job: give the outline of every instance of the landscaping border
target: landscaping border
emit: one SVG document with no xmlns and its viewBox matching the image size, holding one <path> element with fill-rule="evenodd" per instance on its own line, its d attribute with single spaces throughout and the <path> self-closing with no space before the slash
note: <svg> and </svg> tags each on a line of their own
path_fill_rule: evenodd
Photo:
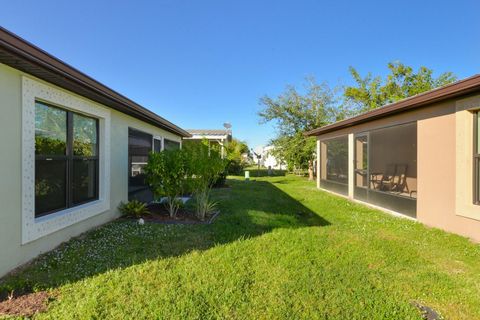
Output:
<svg viewBox="0 0 480 320">
<path fill-rule="evenodd" d="M 145 223 L 159 224 L 172 225 L 207 225 L 212 224 L 217 217 L 220 213 L 220 211 L 216 211 L 208 220 L 202 221 L 156 221 L 146 220 Z"/>
<path fill-rule="evenodd" d="M 145 224 L 154 224 L 175 225 L 207 225 L 212 224 L 221 212 L 218 209 L 208 220 L 202 221 L 184 221 L 180 220 L 176 221 L 175 220 L 169 221 L 147 220 L 143 220 Z M 130 221 L 128 220 L 136 222 L 139 220 L 137 219 L 121 217 L 120 216 L 119 220 Z"/>
</svg>

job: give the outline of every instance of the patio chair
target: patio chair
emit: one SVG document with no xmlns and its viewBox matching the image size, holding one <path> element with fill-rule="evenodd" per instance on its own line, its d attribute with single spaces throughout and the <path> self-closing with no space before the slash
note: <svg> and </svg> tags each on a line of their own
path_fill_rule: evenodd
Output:
<svg viewBox="0 0 480 320">
<path fill-rule="evenodd" d="M 393 191 L 395 191 L 401 193 L 406 189 L 407 193 L 409 193 L 409 189 L 407 183 L 407 176 L 406 176 L 408 165 L 404 164 L 403 164 L 396 165 L 395 181 L 394 182 Z"/>
<path fill-rule="evenodd" d="M 390 191 L 394 184 L 395 175 L 396 171 L 396 165 L 394 164 L 387 164 L 385 172 L 381 174 L 375 174 L 371 179 L 372 184 L 374 188 L 375 189 L 383 191 Z"/>
<path fill-rule="evenodd" d="M 381 191 L 396 192 L 402 193 L 406 187 L 408 193 L 408 188 L 406 179 L 407 165 L 403 164 L 391 164 L 387 166 L 386 175 L 383 176 L 379 188 Z"/>
</svg>

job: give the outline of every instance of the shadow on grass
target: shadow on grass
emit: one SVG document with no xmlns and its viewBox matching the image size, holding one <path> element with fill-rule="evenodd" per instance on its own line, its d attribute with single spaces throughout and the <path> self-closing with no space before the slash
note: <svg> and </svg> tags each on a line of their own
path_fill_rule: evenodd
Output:
<svg viewBox="0 0 480 320">
<path fill-rule="evenodd" d="M 194 250 L 207 250 L 213 246 L 225 244 L 241 239 L 256 237 L 278 228 L 298 228 L 314 226 L 325 226 L 330 223 L 319 216 L 268 181 L 250 181 L 228 180 L 229 188 L 212 190 L 212 196 L 219 204 L 221 214 L 212 225 L 169 225 L 149 224 L 142 226 L 130 221 L 115 221 L 67 242 L 55 250 L 39 258 L 26 268 L 0 281 L 0 296 L 12 291 L 27 293 L 33 291 L 54 288 L 115 269 L 124 268 L 147 261 L 179 256 Z"/>
</svg>

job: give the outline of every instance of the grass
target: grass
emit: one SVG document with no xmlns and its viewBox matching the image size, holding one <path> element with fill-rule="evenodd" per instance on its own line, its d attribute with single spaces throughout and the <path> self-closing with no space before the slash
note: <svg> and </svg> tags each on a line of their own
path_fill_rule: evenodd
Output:
<svg viewBox="0 0 480 320">
<path fill-rule="evenodd" d="M 232 189 L 215 190 L 214 195 L 220 202 L 222 213 L 213 225 L 137 225 L 132 222 L 114 222 L 71 241 L 41 258 L 18 275 L 7 278 L 0 287 L 6 290 L 28 287 L 37 290 L 48 290 L 57 296 L 46 313 L 37 315 L 36 319 L 141 319 L 146 318 L 187 319 L 421 319 L 420 313 L 411 303 L 417 301 L 434 309 L 448 319 L 480 319 L 480 247 L 464 238 L 435 229 L 429 229 L 418 223 L 394 217 L 315 189 L 314 184 L 290 175 L 257 178 L 252 174 L 254 181 L 244 182 L 240 178 L 228 180 Z"/>
</svg>

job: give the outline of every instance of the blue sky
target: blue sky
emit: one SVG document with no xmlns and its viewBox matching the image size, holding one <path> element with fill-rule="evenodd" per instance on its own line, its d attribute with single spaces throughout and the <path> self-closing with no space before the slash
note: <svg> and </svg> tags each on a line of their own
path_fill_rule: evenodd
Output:
<svg viewBox="0 0 480 320">
<path fill-rule="evenodd" d="M 184 128 L 221 128 L 224 121 L 231 121 L 235 136 L 248 142 L 252 148 L 265 143 L 275 135 L 273 125 L 260 125 L 256 114 L 260 108 L 257 100 L 264 95 L 276 96 L 289 84 L 301 86 L 305 76 L 315 76 L 318 81 L 326 81 L 332 86 L 351 83 L 347 67 L 352 65 L 362 73 L 386 74 L 386 62 L 397 60 L 415 67 L 424 65 L 438 72 L 451 71 L 463 78 L 480 72 L 480 0 L 456 1 L 274 1 L 248 0 L 236 1 L 218 0 L 186 1 L 176 0 L 154 1 L 2 1 L 0 24 L 103 83 Z"/>
</svg>

